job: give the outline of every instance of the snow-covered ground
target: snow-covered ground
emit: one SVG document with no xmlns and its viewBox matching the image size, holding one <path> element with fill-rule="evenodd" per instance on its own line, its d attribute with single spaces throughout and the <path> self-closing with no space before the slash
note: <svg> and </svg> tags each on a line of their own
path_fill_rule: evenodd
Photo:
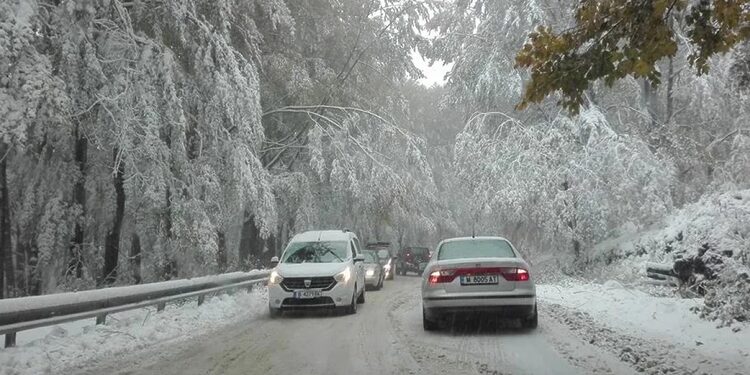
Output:
<svg viewBox="0 0 750 375">
<path fill-rule="evenodd" d="M 129 352 L 145 350 L 155 344 L 163 344 L 172 341 L 187 341 L 228 325 L 264 314 L 267 309 L 267 298 L 264 287 L 251 292 L 241 290 L 231 294 L 221 294 L 208 299 L 199 307 L 194 298 L 179 304 L 169 304 L 163 312 L 157 313 L 155 307 L 129 311 L 108 315 L 106 325 L 95 325 L 94 318 L 53 326 L 18 332 L 17 347 L 0 350 L 0 374 L 51 374 L 74 373 L 78 367 L 92 366 L 92 362 L 111 361 Z"/>
<path fill-rule="evenodd" d="M 567 280 L 556 283 L 537 286 L 539 298 L 548 305 L 558 305 L 571 314 L 583 313 L 601 328 L 611 329 L 618 335 L 634 337 L 651 346 L 664 350 L 664 354 L 679 358 L 679 353 L 686 357 L 675 361 L 674 367 L 684 363 L 686 369 L 702 367 L 700 362 L 713 360 L 730 364 L 735 371 L 741 369 L 750 370 L 750 324 L 736 324 L 732 327 L 717 327 L 717 322 L 710 322 L 700 318 L 691 308 L 702 307 L 703 299 L 687 299 L 675 297 L 656 297 L 635 288 L 626 286 L 616 281 L 608 281 L 602 284 Z M 693 356 L 696 363 L 690 363 Z"/>
</svg>

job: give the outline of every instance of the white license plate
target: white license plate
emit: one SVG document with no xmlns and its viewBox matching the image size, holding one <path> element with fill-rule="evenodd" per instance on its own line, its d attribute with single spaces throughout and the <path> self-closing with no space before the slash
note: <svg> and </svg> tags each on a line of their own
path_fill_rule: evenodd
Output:
<svg viewBox="0 0 750 375">
<path fill-rule="evenodd" d="M 322 297 L 322 291 L 318 290 L 295 290 L 293 293 L 293 297 L 297 299 L 309 299 L 313 298 Z"/>
<path fill-rule="evenodd" d="M 479 285 L 494 284 L 498 284 L 499 276 L 497 275 L 471 275 L 469 276 L 461 276 L 460 281 L 462 285 Z"/>
</svg>

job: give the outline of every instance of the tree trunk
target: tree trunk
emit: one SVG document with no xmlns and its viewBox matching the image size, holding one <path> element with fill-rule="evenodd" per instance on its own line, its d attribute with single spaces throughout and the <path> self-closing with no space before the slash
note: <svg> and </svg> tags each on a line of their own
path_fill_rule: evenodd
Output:
<svg viewBox="0 0 750 375">
<path fill-rule="evenodd" d="M 671 123 L 674 110 L 673 109 L 673 99 L 674 77 L 674 70 L 673 57 L 670 57 L 668 63 L 668 72 L 666 100 L 666 111 L 665 124 Z"/>
<path fill-rule="evenodd" d="M 10 295 L 5 290 L 11 288 L 13 284 L 12 256 L 11 239 L 11 226 L 8 191 L 7 174 L 8 145 L 3 142 L 0 142 L 0 180 L 0 299 Z"/>
<path fill-rule="evenodd" d="M 74 150 L 75 161 L 80 174 L 74 186 L 73 197 L 73 204 L 79 207 L 81 211 L 79 216 L 76 220 L 72 241 L 71 240 L 68 268 L 66 274 L 72 273 L 77 278 L 83 278 L 83 264 L 84 228 L 84 223 L 86 216 L 86 193 L 85 188 L 86 174 L 87 152 L 88 141 L 84 135 L 80 134 L 78 124 L 75 129 L 75 134 L 76 142 Z"/>
<path fill-rule="evenodd" d="M 129 257 L 130 261 L 130 266 L 135 285 L 136 284 L 140 284 L 142 282 L 141 273 L 140 266 L 141 268 L 141 247 L 139 235 L 135 233 L 131 233 L 131 244 Z"/>
<path fill-rule="evenodd" d="M 169 187 L 167 187 L 165 193 L 165 209 L 164 213 L 163 218 L 165 233 L 166 238 L 171 239 L 172 237 L 172 232 L 171 209 L 171 191 Z"/>
<path fill-rule="evenodd" d="M 647 115 L 651 126 L 650 130 L 654 130 L 657 126 L 657 121 L 655 111 L 656 97 L 654 94 L 654 87 L 649 80 L 643 78 L 642 83 L 642 87 L 641 104 Z"/>
<path fill-rule="evenodd" d="M 225 272 L 227 268 L 227 261 L 226 244 L 225 235 L 223 231 L 217 229 L 217 240 L 218 244 L 217 257 L 217 264 L 220 272 Z"/>
<path fill-rule="evenodd" d="M 257 259 L 257 255 L 261 252 L 257 249 L 260 245 L 259 234 L 254 222 L 254 216 L 246 212 L 244 221 L 242 226 L 240 242 L 238 251 L 239 257 L 239 265 L 248 265 Z"/>
<path fill-rule="evenodd" d="M 126 199 L 124 189 L 124 160 L 118 160 L 119 151 L 116 147 L 113 151 L 113 160 L 117 166 L 113 182 L 116 196 L 116 207 L 113 225 L 106 238 L 104 256 L 104 265 L 102 277 L 103 284 L 111 284 L 116 280 L 120 246 L 121 231 L 122 227 Z"/>
</svg>

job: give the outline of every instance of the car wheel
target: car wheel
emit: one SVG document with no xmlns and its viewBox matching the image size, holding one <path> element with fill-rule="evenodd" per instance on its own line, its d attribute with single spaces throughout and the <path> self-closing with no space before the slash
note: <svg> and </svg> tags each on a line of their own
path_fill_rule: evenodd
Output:
<svg viewBox="0 0 750 375">
<path fill-rule="evenodd" d="M 356 300 L 357 304 L 361 304 L 365 303 L 365 289 L 363 289 L 361 293 Z"/>
<path fill-rule="evenodd" d="M 269 315 L 271 319 L 280 317 L 282 313 L 281 309 L 277 308 L 269 307 Z"/>
<path fill-rule="evenodd" d="M 522 319 L 522 325 L 524 328 L 533 329 L 537 328 L 538 324 L 538 314 L 537 307 L 535 304 L 532 316 Z"/>
<path fill-rule="evenodd" d="M 355 294 L 353 294 L 352 298 L 351 303 L 350 305 L 344 308 L 344 313 L 348 315 L 351 315 L 356 314 L 357 310 L 357 306 L 356 299 L 357 301 L 356 294 L 356 288 L 355 290 Z"/>
<path fill-rule="evenodd" d="M 438 329 L 439 327 L 439 322 L 435 320 L 429 319 L 428 318 L 425 310 L 423 307 L 423 329 L 426 331 L 433 331 Z"/>
</svg>

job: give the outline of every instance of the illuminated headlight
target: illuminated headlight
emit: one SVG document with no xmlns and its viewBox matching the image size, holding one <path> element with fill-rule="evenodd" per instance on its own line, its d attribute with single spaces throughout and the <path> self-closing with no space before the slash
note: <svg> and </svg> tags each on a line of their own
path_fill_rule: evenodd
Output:
<svg viewBox="0 0 750 375">
<path fill-rule="evenodd" d="M 335 275 L 334 277 L 337 282 L 346 283 L 348 282 L 351 276 L 351 271 L 349 267 L 347 267 L 341 272 Z"/>
<path fill-rule="evenodd" d="M 274 285 L 278 285 L 283 279 L 276 270 L 273 270 L 270 275 L 268 281 L 268 285 L 270 286 Z"/>
<path fill-rule="evenodd" d="M 366 276 L 369 277 L 374 276 L 375 272 L 375 270 L 373 269 L 367 269 L 366 272 Z"/>
<path fill-rule="evenodd" d="M 386 272 L 390 270 L 391 266 L 390 264 L 387 264 L 383 266 L 383 267 Z"/>
</svg>

